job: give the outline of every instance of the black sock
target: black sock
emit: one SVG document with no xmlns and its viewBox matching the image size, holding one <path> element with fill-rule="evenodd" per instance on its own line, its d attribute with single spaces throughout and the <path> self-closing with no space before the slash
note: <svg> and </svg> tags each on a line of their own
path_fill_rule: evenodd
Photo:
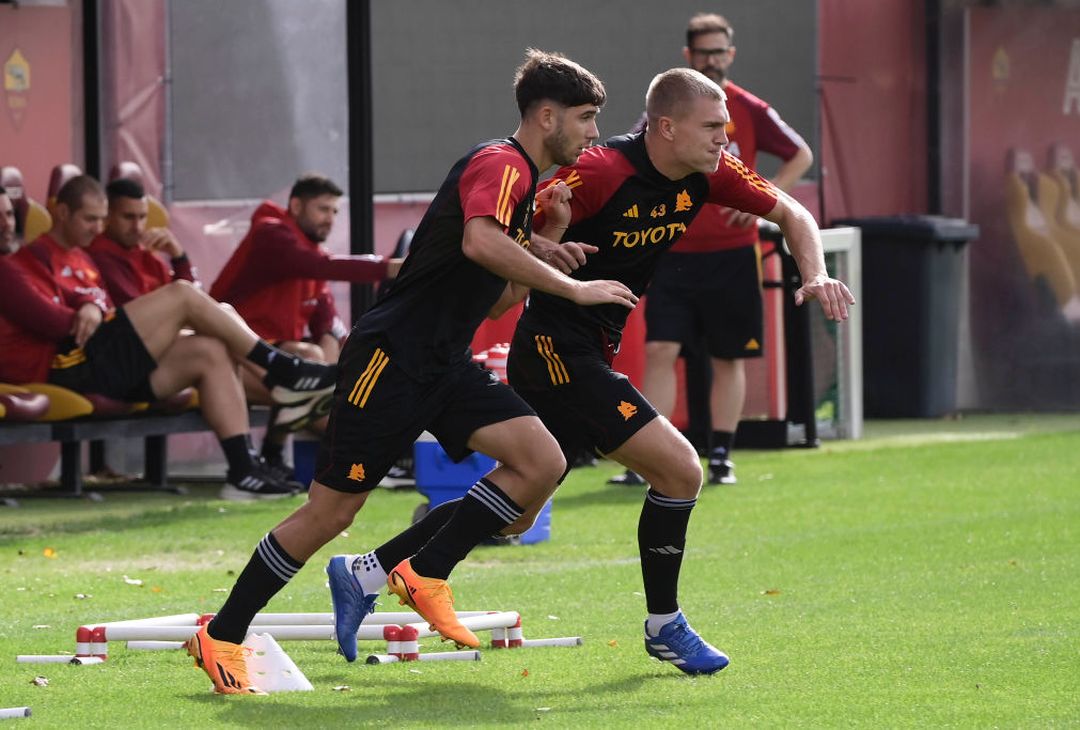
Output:
<svg viewBox="0 0 1080 730">
<path fill-rule="evenodd" d="M 667 497 L 649 488 L 639 519 L 638 532 L 639 550 L 648 612 L 654 614 L 668 614 L 678 610 L 678 582 L 690 513 L 697 499 L 684 500 Z"/>
<path fill-rule="evenodd" d="M 711 441 L 710 460 L 715 460 L 722 461 L 728 458 L 732 450 L 735 437 L 735 432 L 719 431 L 713 431 Z"/>
<path fill-rule="evenodd" d="M 295 370 L 301 362 L 300 358 L 277 348 L 260 339 L 246 356 L 249 361 L 267 370 L 270 376 L 277 380 L 286 381 L 295 376 Z"/>
<path fill-rule="evenodd" d="M 403 560 L 415 554 L 449 521 L 463 499 L 459 498 L 439 504 L 433 508 L 419 521 L 374 550 L 379 563 L 385 571 L 389 572 Z"/>
<path fill-rule="evenodd" d="M 482 477 L 466 494 L 446 524 L 413 556 L 411 563 L 414 571 L 422 577 L 446 579 L 457 563 L 464 559 L 473 547 L 518 519 L 523 512 L 522 508 L 512 501 L 496 484 Z"/>
<path fill-rule="evenodd" d="M 289 581 L 304 565 L 287 554 L 270 532 L 258 544 L 251 558 L 234 585 L 228 599 L 207 627 L 207 632 L 212 638 L 238 644 L 243 642 L 253 618 Z"/>
<path fill-rule="evenodd" d="M 284 441 L 279 442 L 272 438 L 270 434 L 267 434 L 262 443 L 261 448 L 261 456 L 268 461 L 281 460 L 283 457 L 284 445 Z"/>
<path fill-rule="evenodd" d="M 229 477 L 236 477 L 247 474 L 253 468 L 253 462 L 250 447 L 249 434 L 243 434 L 219 440 L 227 462 Z"/>
</svg>

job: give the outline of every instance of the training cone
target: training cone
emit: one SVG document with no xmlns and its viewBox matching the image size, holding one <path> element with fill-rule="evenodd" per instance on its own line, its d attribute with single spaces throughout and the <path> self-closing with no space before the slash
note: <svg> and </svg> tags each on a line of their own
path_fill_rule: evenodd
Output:
<svg viewBox="0 0 1080 730">
<path fill-rule="evenodd" d="M 246 661 L 250 682 L 267 693 L 294 691 L 311 691 L 314 687 L 270 634 L 248 634 L 242 645 L 252 650 Z"/>
</svg>

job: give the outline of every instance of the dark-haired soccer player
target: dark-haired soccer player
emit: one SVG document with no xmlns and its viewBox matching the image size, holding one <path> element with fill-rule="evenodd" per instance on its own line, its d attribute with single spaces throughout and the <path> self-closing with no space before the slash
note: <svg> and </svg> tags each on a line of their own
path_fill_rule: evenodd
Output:
<svg viewBox="0 0 1080 730">
<path fill-rule="evenodd" d="M 530 50 L 514 81 L 522 121 L 513 136 L 480 144 L 454 165 L 420 224 L 394 288 L 356 323 L 342 352 L 338 387 L 306 504 L 264 536 L 216 617 L 187 644 L 220 693 L 259 693 L 247 676 L 240 645 L 255 614 L 282 588 L 312 554 L 349 526 L 370 492 L 397 458 L 426 429 L 434 434 L 453 458 L 462 458 L 474 449 L 493 457 L 501 464 L 472 487 L 432 543 L 439 549 L 422 554 L 410 565 L 407 552 L 394 562 L 382 562 L 378 556 L 337 556 L 328 565 L 339 643 L 348 660 L 356 659 L 356 626 L 373 607 L 376 590 L 387 584 L 447 638 L 476 647 L 477 638 L 457 621 L 446 578 L 454 564 L 483 539 L 520 520 L 527 506 L 551 492 L 566 465 L 558 446 L 531 409 L 514 392 L 471 362 L 469 344 L 477 327 L 499 301 L 511 280 L 581 304 L 632 307 L 637 298 L 622 284 L 610 281 L 575 281 L 529 254 L 536 182 L 540 170 L 574 161 L 598 136 L 595 118 L 606 96 L 599 80 L 585 69 L 560 55 Z M 555 186 L 539 200 L 544 206 L 567 194 L 566 186 Z"/>
<path fill-rule="evenodd" d="M 103 233 L 95 237 L 87 250 L 103 277 L 105 286 L 114 303 L 119 306 L 173 281 L 181 280 L 198 283 L 194 268 L 176 237 L 166 228 L 147 229 L 148 201 L 143 184 L 128 178 L 119 178 L 109 183 L 105 189 L 108 202 L 108 210 Z M 159 252 L 169 257 L 168 265 L 158 256 Z"/>
</svg>

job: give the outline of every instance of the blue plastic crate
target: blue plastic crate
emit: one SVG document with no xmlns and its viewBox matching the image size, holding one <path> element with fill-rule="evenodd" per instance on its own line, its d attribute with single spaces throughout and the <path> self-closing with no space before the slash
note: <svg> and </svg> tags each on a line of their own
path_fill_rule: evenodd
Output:
<svg viewBox="0 0 1080 730">
<path fill-rule="evenodd" d="M 455 464 L 436 441 L 417 441 L 414 446 L 414 470 L 417 491 L 428 497 L 430 508 L 445 502 L 462 497 L 477 481 L 495 467 L 496 461 L 485 455 L 474 453 L 460 462 Z M 510 542 L 517 544 L 532 544 L 549 540 L 551 533 L 551 504 L 550 499 L 539 513 L 532 527 L 520 536 L 516 536 Z"/>
<path fill-rule="evenodd" d="M 437 441 L 417 441 L 414 445 L 414 472 L 417 489 L 431 498 L 433 506 L 442 502 L 462 495 L 483 476 L 495 467 L 495 460 L 483 454 L 473 453 L 458 463 L 453 462 Z M 447 491 L 451 489 L 451 496 L 444 496 L 437 501 L 427 489 Z"/>
</svg>

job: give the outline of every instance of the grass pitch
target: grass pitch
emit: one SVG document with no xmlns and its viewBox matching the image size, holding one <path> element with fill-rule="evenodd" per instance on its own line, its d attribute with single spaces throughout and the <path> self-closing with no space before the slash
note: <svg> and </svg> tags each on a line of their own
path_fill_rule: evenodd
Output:
<svg viewBox="0 0 1080 730">
<path fill-rule="evenodd" d="M 216 610 L 260 536 L 301 502 L 243 505 L 214 501 L 211 488 L 196 487 L 189 496 L 112 494 L 103 503 L 24 500 L 18 509 L 0 508 L 0 708 L 29 705 L 37 727 L 514 727 L 531 724 L 568 728 L 770 726 L 885 726 L 1036 727 L 1080 725 L 1080 417 L 974 417 L 955 422 L 872 423 L 863 442 L 828 444 L 819 449 L 737 453 L 739 485 L 705 488 L 692 520 L 680 595 L 694 628 L 731 656 L 732 665 L 714 677 L 690 678 L 645 656 L 641 643 L 643 604 L 635 538 L 641 491 L 603 484 L 617 465 L 575 470 L 555 499 L 552 541 L 532 546 L 478 548 L 453 578 L 459 608 L 520 610 L 526 637 L 582 635 L 584 647 L 485 652 L 482 661 L 372 666 L 344 663 L 329 642 L 283 642 L 283 646 L 315 685 L 315 691 L 258 698 L 214 697 L 205 676 L 178 652 L 134 652 L 114 642 L 107 664 L 88 667 L 15 664 L 15 655 L 73 650 L 74 628 L 82 623 Z M 347 533 L 320 552 L 267 610 L 330 611 L 322 568 L 330 554 L 368 549 L 403 528 L 422 496 L 379 490 Z M 45 688 L 31 683 L 38 674 L 50 680 Z"/>
</svg>

